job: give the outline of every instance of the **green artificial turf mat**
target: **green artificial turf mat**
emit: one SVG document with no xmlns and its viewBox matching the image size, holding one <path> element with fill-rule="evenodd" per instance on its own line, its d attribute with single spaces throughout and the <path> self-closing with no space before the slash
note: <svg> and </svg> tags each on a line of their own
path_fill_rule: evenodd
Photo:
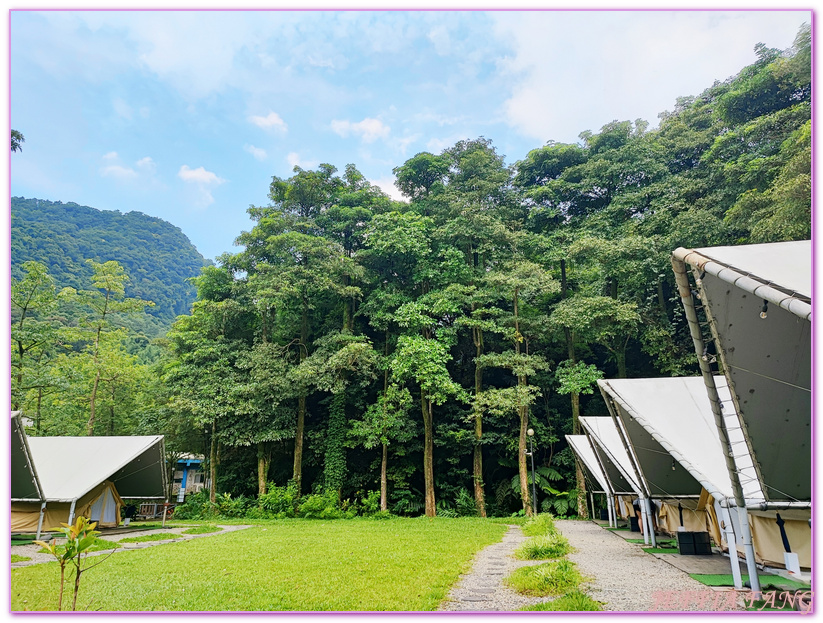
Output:
<svg viewBox="0 0 823 623">
<path fill-rule="evenodd" d="M 660 548 L 644 547 L 643 550 L 648 553 L 653 554 L 674 554 L 679 552 L 676 548 Z"/>
<path fill-rule="evenodd" d="M 762 590 L 770 588 L 775 589 L 789 590 L 809 588 L 809 584 L 769 574 L 758 574 Z M 688 574 L 694 579 L 708 586 L 728 586 L 730 587 L 734 585 L 732 574 Z M 742 577 L 744 582 L 748 581 L 749 575 L 745 573 Z"/>
</svg>

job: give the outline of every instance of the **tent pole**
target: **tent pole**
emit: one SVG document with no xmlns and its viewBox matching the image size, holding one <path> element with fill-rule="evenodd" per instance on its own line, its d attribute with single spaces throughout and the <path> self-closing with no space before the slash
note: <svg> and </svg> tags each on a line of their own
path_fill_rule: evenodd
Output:
<svg viewBox="0 0 823 623">
<path fill-rule="evenodd" d="M 641 513 L 640 521 L 642 522 L 644 544 L 649 546 L 649 534 L 647 518 L 647 514 L 645 502 L 645 498 L 641 495 L 639 498 L 639 505 Z"/>
<path fill-rule="evenodd" d="M 72 500 L 70 508 L 68 521 L 69 525 L 73 525 L 74 523 L 74 517 L 76 502 L 78 500 Z"/>
<path fill-rule="evenodd" d="M 737 553 L 737 541 L 729 513 L 727 501 L 723 500 L 719 504 L 722 514 L 722 518 L 725 525 L 726 538 L 729 549 L 731 568 L 735 589 L 740 590 L 743 588 L 742 581 Z"/>
<path fill-rule="evenodd" d="M 595 514 L 595 508 L 593 494 L 590 490 L 589 494 L 591 507 L 591 519 L 594 520 L 596 519 Z"/>
<path fill-rule="evenodd" d="M 645 498 L 644 501 L 646 508 L 647 523 L 652 547 L 657 547 L 655 531 L 654 530 L 653 512 L 650 498 Z"/>
<path fill-rule="evenodd" d="M 36 534 L 36 539 L 39 540 L 41 536 L 41 532 L 44 519 L 44 515 L 46 506 L 46 501 L 42 501 L 39 517 Z"/>
<path fill-rule="evenodd" d="M 734 495 L 734 501 L 741 519 L 741 536 L 746 554 L 747 566 L 750 572 L 750 585 L 756 599 L 760 598 L 760 585 L 756 570 L 756 565 L 743 492 L 737 471 L 713 374 L 710 364 L 702 358 L 704 343 L 684 260 L 679 258 L 682 248 L 674 251 L 671 260 L 678 290 L 686 316 L 698 361 L 707 391 L 719 436 Z M 718 357 L 725 368 L 724 354 L 719 346 L 720 342 L 717 338 L 717 330 L 711 314 L 705 289 L 700 283 L 697 287 L 704 302 L 703 308 L 715 342 Z M 734 388 L 726 378 L 731 393 L 734 398 Z"/>
</svg>

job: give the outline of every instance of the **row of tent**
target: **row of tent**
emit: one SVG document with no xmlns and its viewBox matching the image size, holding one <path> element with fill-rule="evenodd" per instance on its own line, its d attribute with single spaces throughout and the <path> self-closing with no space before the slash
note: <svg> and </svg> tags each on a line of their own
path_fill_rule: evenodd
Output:
<svg viewBox="0 0 823 623">
<path fill-rule="evenodd" d="M 42 531 L 54 531 L 63 523 L 71 524 L 81 514 L 106 529 L 120 525 L 123 499 L 142 501 L 165 499 L 167 488 L 163 436 L 55 437 L 28 437 L 19 412 L 11 412 L 10 480 L 11 498 L 10 528 L 12 533 L 34 533 L 39 540 Z"/>
<path fill-rule="evenodd" d="M 598 384 L 609 415 L 579 418 L 584 434 L 566 437 L 596 488 L 607 495 L 609 524 L 634 516 L 632 501 L 639 501 L 646 542 L 656 543 L 651 518 L 654 506 L 658 509 L 659 529 L 673 535 L 679 530 L 708 531 L 715 543 L 730 555 L 735 587 L 742 588 L 738 554 L 745 559 L 753 591 L 759 591 L 757 565 L 811 568 L 813 538 L 811 527 L 812 458 L 811 453 L 811 333 L 812 249 L 810 241 L 676 250 L 671 259 L 702 375 L 695 377 L 599 380 Z"/>
</svg>

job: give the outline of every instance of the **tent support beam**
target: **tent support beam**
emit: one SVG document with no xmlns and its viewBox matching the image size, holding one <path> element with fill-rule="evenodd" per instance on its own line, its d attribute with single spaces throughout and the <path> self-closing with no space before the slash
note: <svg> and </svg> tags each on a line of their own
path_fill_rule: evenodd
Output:
<svg viewBox="0 0 823 623">
<path fill-rule="evenodd" d="M 41 536 L 41 532 L 43 523 L 46 506 L 46 502 L 44 500 L 41 505 L 36 533 L 36 539 L 39 540 Z"/>
<path fill-rule="evenodd" d="M 688 323 L 698 362 L 704 380 L 719 436 L 734 495 L 734 499 L 741 519 L 741 533 L 749 571 L 751 588 L 756 598 L 760 598 L 760 586 L 756 568 L 754 551 L 742 487 L 738 475 L 718 394 L 710 364 L 702 359 L 704 343 L 684 260 L 679 257 L 676 250 L 671 260 L 678 290 Z M 700 285 L 701 295 L 706 302 L 705 291 Z M 733 387 L 729 387 L 733 396 Z"/>
<path fill-rule="evenodd" d="M 724 505 L 720 502 L 718 505 L 721 511 L 722 520 L 725 526 L 724 531 L 726 535 L 726 539 L 729 549 L 731 568 L 735 589 L 742 590 L 743 587 L 737 553 L 737 541 L 729 513 L 728 504 Z"/>
<path fill-rule="evenodd" d="M 70 507 L 68 521 L 69 525 L 73 525 L 74 521 L 74 518 L 76 503 L 77 500 L 73 500 Z"/>
<path fill-rule="evenodd" d="M 646 514 L 646 523 L 649 536 L 650 536 L 651 546 L 655 548 L 657 547 L 656 536 L 654 528 L 654 523 L 652 505 L 650 498 L 646 497 L 643 502 L 645 504 Z"/>
</svg>

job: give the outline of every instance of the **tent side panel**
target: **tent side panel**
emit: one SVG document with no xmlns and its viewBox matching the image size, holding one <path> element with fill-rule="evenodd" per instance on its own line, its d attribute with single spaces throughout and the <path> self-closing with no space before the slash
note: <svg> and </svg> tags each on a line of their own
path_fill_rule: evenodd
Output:
<svg viewBox="0 0 823 623">
<path fill-rule="evenodd" d="M 40 503 L 12 503 L 10 517 L 11 533 L 36 533 L 40 511 Z M 62 523 L 68 522 L 70 503 L 48 503 L 46 508 L 42 527 L 45 532 L 54 531 L 60 528 Z"/>
</svg>

